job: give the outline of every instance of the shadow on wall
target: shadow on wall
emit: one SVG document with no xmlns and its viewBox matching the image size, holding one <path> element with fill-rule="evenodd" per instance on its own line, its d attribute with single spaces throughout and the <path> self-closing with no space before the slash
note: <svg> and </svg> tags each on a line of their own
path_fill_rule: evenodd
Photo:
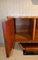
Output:
<svg viewBox="0 0 38 60">
<path fill-rule="evenodd" d="M 32 4 L 34 5 L 38 5 L 38 0 L 32 0 Z"/>
</svg>

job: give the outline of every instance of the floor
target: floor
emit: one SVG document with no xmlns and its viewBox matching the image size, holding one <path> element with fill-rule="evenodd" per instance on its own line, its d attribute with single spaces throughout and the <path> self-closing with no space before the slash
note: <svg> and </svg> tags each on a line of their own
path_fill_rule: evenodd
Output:
<svg viewBox="0 0 38 60">
<path fill-rule="evenodd" d="M 5 52 L 5 48 L 4 47 L 0 47 L 0 60 L 26 60 L 24 59 L 29 60 L 27 59 L 32 60 L 38 60 L 38 55 L 23 55 L 23 53 L 22 49 L 16 47 L 16 49 L 15 47 L 13 52 L 13 49 L 9 58 L 7 58 Z"/>
</svg>

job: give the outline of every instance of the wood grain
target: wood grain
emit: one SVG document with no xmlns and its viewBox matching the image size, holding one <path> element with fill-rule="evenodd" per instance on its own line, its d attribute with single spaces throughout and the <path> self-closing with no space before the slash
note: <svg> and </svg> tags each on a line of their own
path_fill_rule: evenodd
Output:
<svg viewBox="0 0 38 60">
<path fill-rule="evenodd" d="M 15 38 L 14 34 L 15 35 L 14 31 L 15 33 L 14 26 L 14 18 L 9 18 L 11 19 L 6 19 L 8 20 L 4 22 L 3 25 L 3 31 L 5 43 L 6 53 L 7 57 L 9 57 L 11 51 L 13 46 L 14 46 Z"/>
<path fill-rule="evenodd" d="M 32 47 L 34 46 L 23 48 L 23 47 L 20 43 L 38 43 L 38 37 L 37 39 L 38 35 L 37 37 L 38 33 L 37 35 L 38 30 L 37 31 L 36 33 L 36 20 L 38 17 L 38 16 L 22 16 L 16 17 L 19 18 L 23 18 L 21 19 L 26 18 L 31 19 L 29 18 L 33 19 L 32 18 L 34 19 L 33 27 L 33 31 L 32 34 L 33 32 L 32 36 L 33 34 L 33 39 L 31 39 L 29 34 L 28 33 L 26 37 L 26 34 L 25 36 L 18 34 L 16 34 L 16 28 L 15 30 L 16 26 L 15 28 L 15 22 L 13 21 L 15 21 L 13 16 L 7 16 L 7 21 L 4 22 L 3 27 L 3 31 L 5 43 L 6 53 L 7 56 L 9 56 L 12 49 L 13 46 L 14 48 L 14 43 L 17 42 L 18 42 L 22 48 L 22 49 L 26 49 L 28 51 L 38 51 L 38 46 L 36 47 Z M 20 28 L 20 31 L 22 31 L 22 32 L 26 30 L 22 30 Z M 22 23 L 24 24 L 23 21 Z M 30 28 L 30 30 L 31 30 L 31 29 Z M 19 30 L 18 31 L 19 33 Z M 36 39 L 35 37 L 36 36 Z M 15 18 L 15 19 L 16 19 L 16 18 Z M 35 34 L 36 34 L 36 35 L 35 35 Z"/>
<path fill-rule="evenodd" d="M 33 41 L 35 39 L 35 35 L 36 25 L 36 18 L 34 18 L 33 30 Z"/>
</svg>

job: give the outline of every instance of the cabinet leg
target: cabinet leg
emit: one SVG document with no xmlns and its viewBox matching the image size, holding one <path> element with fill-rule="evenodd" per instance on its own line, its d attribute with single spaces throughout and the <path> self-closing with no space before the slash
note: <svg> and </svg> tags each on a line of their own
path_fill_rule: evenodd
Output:
<svg viewBox="0 0 38 60">
<path fill-rule="evenodd" d="M 9 55 L 10 54 L 6 53 L 6 57 L 9 57 Z"/>
</svg>

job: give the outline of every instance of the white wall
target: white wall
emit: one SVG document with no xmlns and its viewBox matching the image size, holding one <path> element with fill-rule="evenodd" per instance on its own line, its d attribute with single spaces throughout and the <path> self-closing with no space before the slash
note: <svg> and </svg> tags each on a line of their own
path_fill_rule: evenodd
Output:
<svg viewBox="0 0 38 60">
<path fill-rule="evenodd" d="M 0 43 L 3 43 L 4 42 L 3 38 L 2 29 L 2 21 L 6 19 L 5 18 L 7 15 L 12 16 L 10 15 L 15 16 L 16 16 L 23 15 L 21 16 L 25 15 L 29 15 L 27 16 L 32 15 L 30 16 L 35 15 L 33 16 L 38 15 L 38 0 L 0 0 Z"/>
<path fill-rule="evenodd" d="M 0 18 L 3 18 L 8 15 L 12 15 L 16 16 L 21 15 L 38 15 L 38 0 L 0 0 Z M 37 5 L 34 4 L 37 3 Z"/>
</svg>

